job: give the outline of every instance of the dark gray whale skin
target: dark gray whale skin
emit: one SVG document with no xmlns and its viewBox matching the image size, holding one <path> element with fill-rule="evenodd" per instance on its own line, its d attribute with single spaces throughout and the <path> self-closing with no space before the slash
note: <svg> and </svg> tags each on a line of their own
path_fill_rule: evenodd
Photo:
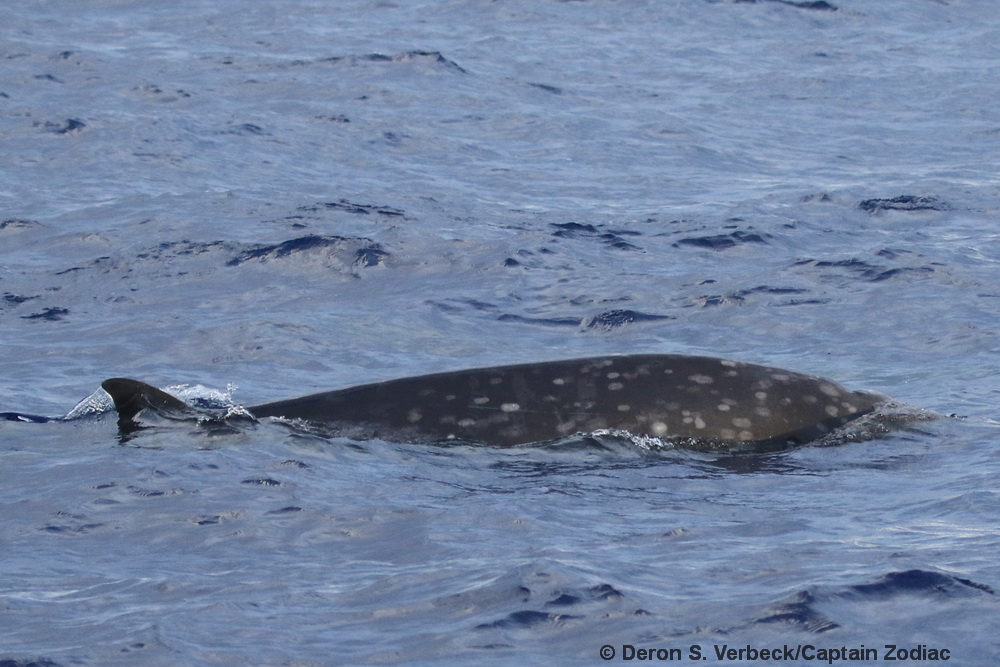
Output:
<svg viewBox="0 0 1000 667">
<path fill-rule="evenodd" d="M 275 417 L 321 425 L 324 433 L 352 438 L 413 442 L 464 442 L 509 446 L 548 441 L 580 433 L 649 436 L 680 444 L 780 448 L 811 442 L 872 411 L 885 397 L 867 392 L 851 391 L 831 381 L 781 369 L 708 357 L 673 355 L 633 355 L 599 357 L 461 370 L 379 382 L 248 407 L 255 418 Z M 190 416 L 194 409 L 163 391 L 134 380 L 115 378 L 101 384 L 114 400 L 121 421 L 130 422 L 147 407 L 167 416 Z"/>
</svg>

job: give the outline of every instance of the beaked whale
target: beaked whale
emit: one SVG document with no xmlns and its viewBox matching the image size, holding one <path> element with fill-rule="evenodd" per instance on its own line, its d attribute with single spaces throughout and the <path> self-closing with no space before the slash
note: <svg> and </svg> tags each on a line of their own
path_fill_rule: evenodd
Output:
<svg viewBox="0 0 1000 667">
<path fill-rule="evenodd" d="M 875 393 L 852 391 L 828 380 L 781 369 L 709 357 L 653 354 L 598 357 L 471 369 L 384 381 L 248 407 L 252 417 L 298 420 L 322 427 L 324 433 L 351 438 L 414 442 L 464 442 L 506 446 L 548 441 L 576 434 L 649 436 L 682 445 L 719 447 L 782 448 L 811 442 L 868 413 L 886 398 Z M 133 424 L 138 414 L 147 408 L 168 417 L 191 417 L 197 409 L 161 390 L 136 380 L 112 378 L 101 385 L 112 397 L 122 424 Z"/>
</svg>

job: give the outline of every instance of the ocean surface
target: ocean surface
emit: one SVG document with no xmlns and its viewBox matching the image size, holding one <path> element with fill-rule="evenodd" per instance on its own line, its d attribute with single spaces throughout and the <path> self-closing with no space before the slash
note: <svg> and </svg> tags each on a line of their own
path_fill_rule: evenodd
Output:
<svg viewBox="0 0 1000 667">
<path fill-rule="evenodd" d="M 660 664 L 914 664 L 995 665 L 1000 653 L 1000 16 L 989 0 L 415 0 L 377 1 L 41 0 L 0 6 L 0 410 L 62 416 L 109 377 L 122 376 L 248 405 L 390 378 L 463 368 L 617 353 L 701 354 L 782 367 L 883 394 L 939 418 L 902 424 L 883 435 L 764 454 L 660 450 L 585 438 L 509 449 L 324 439 L 271 422 L 221 430 L 176 421 L 122 437 L 113 412 L 45 424 L 0 421 L 0 665 L 630 665 L 645 656 Z"/>
</svg>

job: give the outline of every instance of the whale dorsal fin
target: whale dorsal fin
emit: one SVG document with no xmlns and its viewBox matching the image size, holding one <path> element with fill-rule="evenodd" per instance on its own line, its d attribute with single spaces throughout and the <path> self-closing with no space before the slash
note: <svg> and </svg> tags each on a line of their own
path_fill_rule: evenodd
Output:
<svg viewBox="0 0 1000 667">
<path fill-rule="evenodd" d="M 156 412 L 165 416 L 187 416 L 195 409 L 179 399 L 151 385 L 135 380 L 124 378 L 112 378 L 102 382 L 102 387 L 112 398 L 121 421 L 130 422 L 141 410 L 149 408 Z"/>
</svg>

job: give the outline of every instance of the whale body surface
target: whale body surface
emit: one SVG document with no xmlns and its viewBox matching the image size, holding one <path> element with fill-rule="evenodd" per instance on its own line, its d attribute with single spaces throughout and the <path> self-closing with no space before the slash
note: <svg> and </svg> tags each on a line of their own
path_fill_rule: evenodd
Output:
<svg viewBox="0 0 1000 667">
<path fill-rule="evenodd" d="M 248 407 L 253 417 L 298 420 L 322 426 L 325 433 L 353 438 L 416 442 L 466 442 L 505 446 L 548 441 L 578 434 L 601 434 L 647 436 L 681 444 L 707 444 L 718 446 L 786 447 L 811 442 L 870 412 L 885 398 L 876 394 L 850 390 L 828 380 L 776 368 L 709 357 L 674 355 L 630 355 L 587 358 L 471 369 L 389 380 Z M 121 420 L 130 421 L 147 407 L 168 416 L 181 416 L 192 408 L 167 393 L 135 380 L 113 378 L 101 385 L 113 398 Z"/>
</svg>

